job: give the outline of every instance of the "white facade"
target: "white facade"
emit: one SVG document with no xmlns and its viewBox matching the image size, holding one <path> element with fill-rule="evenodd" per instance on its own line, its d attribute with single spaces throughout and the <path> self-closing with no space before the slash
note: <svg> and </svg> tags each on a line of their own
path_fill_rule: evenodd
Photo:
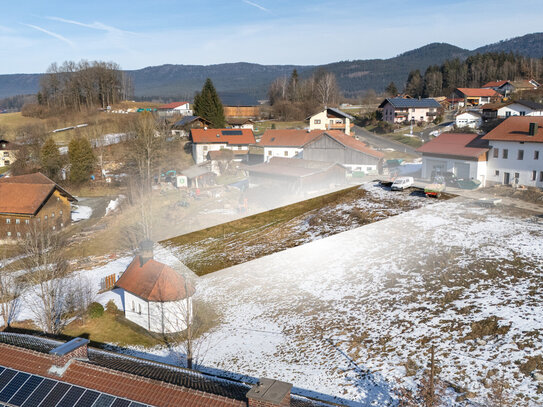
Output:
<svg viewBox="0 0 543 407">
<path fill-rule="evenodd" d="M 194 160 L 196 164 L 200 164 L 207 161 L 207 155 L 209 151 L 218 151 L 222 149 L 228 149 L 234 151 L 248 151 L 249 147 L 246 145 L 233 145 L 225 143 L 192 143 L 192 155 Z"/>
<path fill-rule="evenodd" d="M 149 302 L 123 289 L 123 300 L 125 315 L 126 318 L 147 330 L 152 332 L 163 333 L 172 333 L 184 331 L 187 327 L 188 320 L 192 321 L 192 299 L 190 298 L 177 301 L 161 302 Z"/>
<path fill-rule="evenodd" d="M 384 120 L 390 123 L 402 123 L 406 121 L 425 122 L 430 122 L 434 120 L 437 115 L 437 107 L 429 108 L 430 107 L 422 108 L 417 108 L 413 107 L 407 108 L 395 108 L 391 103 L 387 103 L 383 108 L 383 120 Z M 429 113 L 433 113 L 430 116 Z"/>
<path fill-rule="evenodd" d="M 492 148 L 489 153 L 487 172 L 487 180 L 493 184 L 507 184 L 539 187 L 543 187 L 543 143 L 538 143 L 511 141 L 500 141 L 490 140 L 489 143 Z"/>
<path fill-rule="evenodd" d="M 277 157 L 292 158 L 294 157 L 303 151 L 303 147 L 281 147 L 275 146 L 273 147 L 264 147 L 264 162 L 268 162 L 272 157 Z"/>
<path fill-rule="evenodd" d="M 481 185 L 485 187 L 487 168 L 487 162 L 483 161 L 465 160 L 461 158 L 447 157 L 439 157 L 423 155 L 422 162 L 422 173 L 421 175 L 423 179 L 430 179 L 433 171 L 440 172 L 451 172 L 461 179 L 472 179 L 481 181 Z"/>
<path fill-rule="evenodd" d="M 481 126 L 483 121 L 481 116 L 479 114 L 472 112 L 465 112 L 456 116 L 455 121 L 456 126 L 460 128 L 465 127 L 476 129 Z"/>
<path fill-rule="evenodd" d="M 349 135 L 350 133 L 350 119 L 348 118 L 328 117 L 328 113 L 326 109 L 324 111 L 316 114 L 310 117 L 309 122 L 309 130 L 340 130 Z"/>
<path fill-rule="evenodd" d="M 497 116 L 503 118 L 503 117 L 518 116 L 543 116 L 543 110 L 533 110 L 528 107 L 518 103 L 515 103 L 502 107 L 497 110 Z"/>
</svg>

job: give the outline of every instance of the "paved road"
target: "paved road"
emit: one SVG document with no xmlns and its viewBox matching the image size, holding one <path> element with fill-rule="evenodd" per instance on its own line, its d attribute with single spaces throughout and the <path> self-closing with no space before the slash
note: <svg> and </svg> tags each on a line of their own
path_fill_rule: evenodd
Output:
<svg viewBox="0 0 543 407">
<path fill-rule="evenodd" d="M 379 136 L 364 129 L 358 126 L 354 126 L 354 131 L 357 137 L 362 140 L 367 142 L 373 147 L 377 149 L 392 149 L 400 152 L 407 153 L 421 158 L 421 154 L 417 152 L 415 148 L 409 146 L 399 142 L 383 137 Z"/>
</svg>

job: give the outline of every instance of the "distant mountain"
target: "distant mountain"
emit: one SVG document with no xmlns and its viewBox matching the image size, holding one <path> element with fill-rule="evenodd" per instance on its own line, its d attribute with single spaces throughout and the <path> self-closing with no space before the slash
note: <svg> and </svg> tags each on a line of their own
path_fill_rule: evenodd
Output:
<svg viewBox="0 0 543 407">
<path fill-rule="evenodd" d="M 269 84 L 276 78 L 283 75 L 290 75 L 293 69 L 297 69 L 301 77 L 309 76 L 315 69 L 322 68 L 335 74 L 341 89 L 346 96 L 355 96 L 368 89 L 382 91 L 393 80 L 400 89 L 403 85 L 410 70 L 418 69 L 423 73 L 429 65 L 440 65 L 447 59 L 458 57 L 462 60 L 473 53 L 496 52 L 512 52 L 532 57 L 543 58 L 543 33 L 534 33 L 484 46 L 471 51 L 445 43 L 433 43 L 388 59 L 380 59 L 344 61 L 318 66 L 274 65 L 263 65 L 248 63 L 229 63 L 205 66 L 195 65 L 166 65 L 147 67 L 142 69 L 126 71 L 132 76 L 135 88 L 135 97 L 140 98 L 192 99 L 195 91 L 200 90 L 206 78 L 209 76 L 226 104 L 252 104 L 257 99 L 265 98 Z M 15 74 L 13 75 L 0 75 L 0 98 L 20 94 L 37 93 L 40 74 Z"/>
</svg>

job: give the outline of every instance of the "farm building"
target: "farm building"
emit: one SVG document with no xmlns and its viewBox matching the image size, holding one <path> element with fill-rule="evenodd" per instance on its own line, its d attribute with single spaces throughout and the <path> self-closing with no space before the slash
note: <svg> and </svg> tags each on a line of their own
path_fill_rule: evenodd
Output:
<svg viewBox="0 0 543 407">
<path fill-rule="evenodd" d="M 182 102 L 175 102 L 167 104 L 162 105 L 158 107 L 158 112 L 159 116 L 164 116 L 166 117 L 178 115 L 186 116 L 190 116 L 194 113 L 190 108 L 189 102 L 184 101 Z"/>
<path fill-rule="evenodd" d="M 163 334 L 184 331 L 192 321 L 192 299 L 195 289 L 185 277 L 190 271 L 187 267 L 181 264 L 178 271 L 153 259 L 153 242 L 145 241 L 140 244 L 140 252 L 130 264 L 116 283 L 116 287 L 121 288 L 124 312 L 127 319 L 141 326 L 149 331 Z"/>
<path fill-rule="evenodd" d="M 172 135 L 182 137 L 188 137 L 190 129 L 197 128 L 211 127 L 211 122 L 199 116 L 184 116 L 183 118 L 175 122 L 171 127 Z"/>
</svg>

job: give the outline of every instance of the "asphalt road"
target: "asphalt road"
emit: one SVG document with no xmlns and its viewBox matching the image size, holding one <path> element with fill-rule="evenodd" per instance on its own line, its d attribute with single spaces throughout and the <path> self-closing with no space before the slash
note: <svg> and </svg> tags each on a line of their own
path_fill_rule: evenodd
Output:
<svg viewBox="0 0 543 407">
<path fill-rule="evenodd" d="M 359 139 L 368 143 L 374 148 L 379 149 L 392 149 L 396 151 L 405 153 L 413 155 L 417 157 L 421 157 L 421 154 L 414 148 L 399 142 L 394 141 L 384 137 L 379 136 L 368 131 L 358 126 L 354 126 L 354 131 L 356 135 Z"/>
</svg>

